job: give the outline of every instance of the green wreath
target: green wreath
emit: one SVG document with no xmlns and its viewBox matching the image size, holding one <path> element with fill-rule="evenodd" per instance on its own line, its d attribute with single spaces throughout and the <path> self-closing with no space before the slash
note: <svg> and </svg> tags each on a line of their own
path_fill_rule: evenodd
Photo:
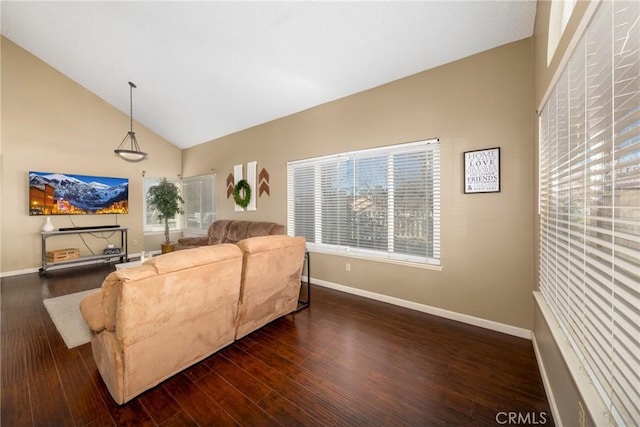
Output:
<svg viewBox="0 0 640 427">
<path fill-rule="evenodd" d="M 237 205 L 243 208 L 247 207 L 250 201 L 251 197 L 251 189 L 249 184 L 245 179 L 241 180 L 235 185 L 233 193 L 234 200 Z M 242 191 L 244 191 L 244 196 L 240 196 Z"/>
</svg>

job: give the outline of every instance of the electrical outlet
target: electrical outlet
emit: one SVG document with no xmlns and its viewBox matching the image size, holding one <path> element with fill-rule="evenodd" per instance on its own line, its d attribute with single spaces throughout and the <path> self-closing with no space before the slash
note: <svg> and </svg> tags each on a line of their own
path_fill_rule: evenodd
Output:
<svg viewBox="0 0 640 427">
<path fill-rule="evenodd" d="M 585 411 L 581 401 L 578 401 L 578 427 L 585 427 L 586 422 L 585 415 Z"/>
<path fill-rule="evenodd" d="M 346 272 L 350 272 L 351 270 L 351 268 L 350 263 L 346 263 L 345 266 L 345 270 Z"/>
</svg>

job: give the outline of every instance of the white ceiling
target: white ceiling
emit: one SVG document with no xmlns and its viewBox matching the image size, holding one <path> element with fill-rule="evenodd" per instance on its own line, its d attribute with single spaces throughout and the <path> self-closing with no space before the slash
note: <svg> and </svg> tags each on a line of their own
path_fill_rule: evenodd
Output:
<svg viewBox="0 0 640 427">
<path fill-rule="evenodd" d="M 129 111 L 129 80 L 138 85 L 133 94 L 134 119 L 177 146 L 185 148 L 429 69 L 485 50 L 532 36 L 536 7 L 536 0 L 496 1 L 395 1 L 377 2 L 347 1 L 175 2 L 154 1 L 132 2 L 39 2 L 2 0 L 1 19 L 3 35 L 128 115 Z"/>
</svg>

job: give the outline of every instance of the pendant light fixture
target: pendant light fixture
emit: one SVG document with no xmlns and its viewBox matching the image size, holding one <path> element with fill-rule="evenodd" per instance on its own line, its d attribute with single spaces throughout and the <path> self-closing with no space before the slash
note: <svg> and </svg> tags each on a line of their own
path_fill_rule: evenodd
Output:
<svg viewBox="0 0 640 427">
<path fill-rule="evenodd" d="M 132 96 L 132 90 L 137 87 L 133 82 L 128 82 L 130 86 L 130 130 L 122 141 L 119 146 L 114 152 L 123 159 L 130 162 L 138 162 L 145 159 L 148 155 L 148 154 L 140 150 L 133 128 L 133 119 Z M 126 145 L 127 140 L 129 140 L 129 144 Z M 122 148 L 127 146 L 130 148 Z"/>
</svg>

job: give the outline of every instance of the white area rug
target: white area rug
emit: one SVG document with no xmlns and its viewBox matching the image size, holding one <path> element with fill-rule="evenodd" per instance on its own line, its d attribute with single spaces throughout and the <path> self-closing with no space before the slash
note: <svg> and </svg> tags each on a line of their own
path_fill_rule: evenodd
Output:
<svg viewBox="0 0 640 427">
<path fill-rule="evenodd" d="M 81 314 L 79 306 L 80 301 L 86 296 L 100 289 L 89 290 L 53 298 L 45 299 L 43 302 L 50 316 L 68 348 L 72 348 L 89 342 L 91 337 L 89 329 Z"/>
</svg>

